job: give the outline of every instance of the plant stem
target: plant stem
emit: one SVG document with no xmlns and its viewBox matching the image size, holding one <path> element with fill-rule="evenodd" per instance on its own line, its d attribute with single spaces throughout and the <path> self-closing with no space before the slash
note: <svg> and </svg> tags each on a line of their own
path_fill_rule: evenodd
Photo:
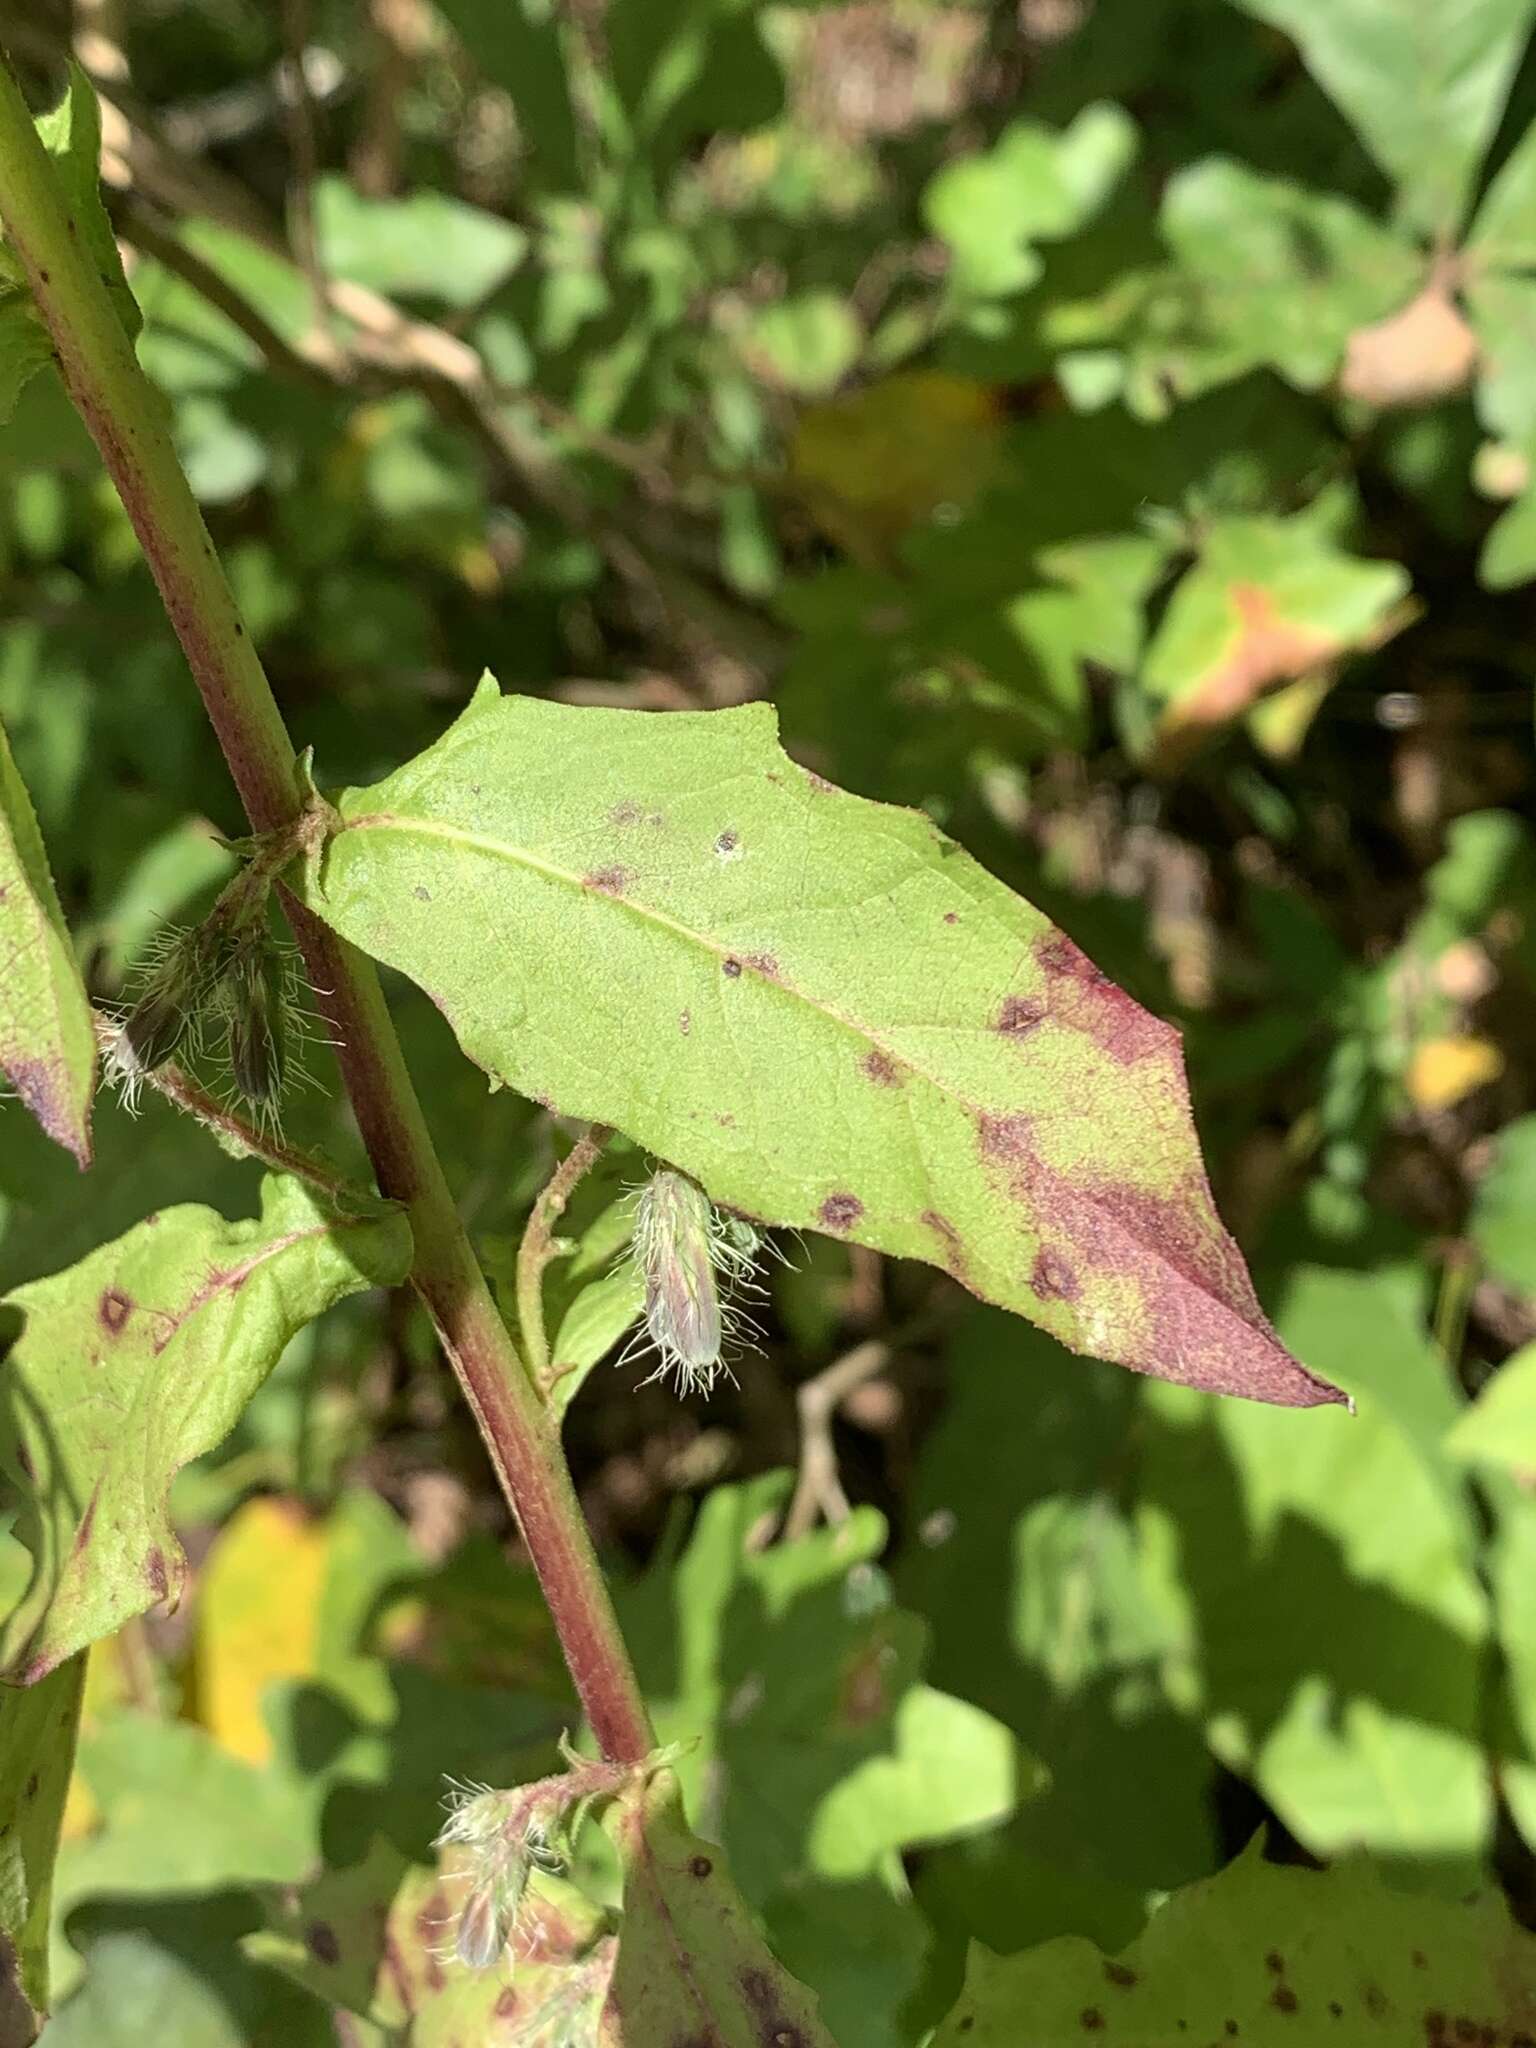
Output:
<svg viewBox="0 0 1536 2048">
<path fill-rule="evenodd" d="M 542 1285 L 544 1271 L 557 1252 L 553 1227 L 562 1215 L 577 1184 L 597 1160 L 612 1132 L 606 1125 L 592 1125 L 583 1133 L 536 1198 L 518 1250 L 516 1274 L 516 1304 L 524 1356 L 535 1385 L 543 1396 L 549 1392 L 551 1362 L 543 1312 Z"/>
<path fill-rule="evenodd" d="M 290 898 L 284 901 L 317 1000 L 332 1030 L 342 1075 L 381 1190 L 407 1209 L 415 1241 L 412 1281 L 432 1318 L 483 1436 L 544 1591 L 577 1692 L 603 1754 L 615 1762 L 639 1762 L 654 1745 L 643 1702 L 555 1434 L 492 1300 L 453 1203 L 371 964 Z M 102 280 L 89 262 L 19 88 L 0 62 L 0 220 L 25 271 L 67 389 L 89 428 L 134 527 L 255 832 L 288 825 L 300 807 L 293 746 L 171 442 L 163 402 L 144 378 Z"/>
</svg>

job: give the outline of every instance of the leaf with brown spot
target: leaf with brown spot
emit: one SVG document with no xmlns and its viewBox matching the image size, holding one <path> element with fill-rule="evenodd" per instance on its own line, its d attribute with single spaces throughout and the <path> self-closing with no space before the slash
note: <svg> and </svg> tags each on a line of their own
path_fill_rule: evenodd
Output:
<svg viewBox="0 0 1536 2048">
<path fill-rule="evenodd" d="M 675 1778 L 665 1771 L 615 1802 L 608 1820 L 624 1871 L 623 1917 L 599 2035 L 601 2048 L 678 2048 L 678 2043 L 709 2042 L 712 2048 L 834 2048 L 811 1993 L 789 1975 L 767 1950 L 729 1874 L 721 1852 L 692 1836 L 682 1818 Z M 701 1861 L 710 1864 L 706 1876 L 696 1874 Z"/>
<path fill-rule="evenodd" d="M 474 2042 L 477 2048 L 595 2048 L 601 2003 L 613 1965 L 615 1944 L 605 1915 L 567 1884 L 538 1876 L 525 1899 L 507 1952 L 490 1970 L 470 1971 L 453 1956 L 453 1912 L 465 1894 L 463 1875 L 410 1864 L 385 1838 L 376 1836 L 362 1862 L 326 1872 L 309 1885 L 268 1894 L 268 1928 L 244 1938 L 241 1945 L 252 1959 L 279 1969 L 329 2006 L 356 2013 L 389 2035 L 424 2044 Z M 328 1939 L 317 1943 L 315 1929 L 323 1928 Z"/>
<path fill-rule="evenodd" d="M 1513 2041 L 1536 2023 L 1536 1940 L 1515 1924 L 1503 1899 L 1492 1891 L 1468 1903 L 1390 1890 L 1381 1871 L 1362 1861 L 1319 1872 L 1268 1864 L 1256 1845 L 1226 1870 L 1174 1893 L 1128 1952 L 1128 1964 L 1109 1964 L 1091 1941 L 1069 1936 L 1004 1959 L 973 1945 L 963 1994 L 935 2037 L 933 2048 L 1020 2048 L 1019 2015 L 1029 2014 L 1029 2048 L 1082 2048 L 1088 2013 L 1098 2014 L 1116 2048 L 1168 2048 L 1173 2041 L 1238 2040 L 1249 2048 L 1302 2048 L 1316 2040 L 1347 2042 L 1350 2048 L 1407 2048 L 1446 2037 L 1435 2015 L 1458 2015 L 1471 2025 L 1468 2040 Z"/>
<path fill-rule="evenodd" d="M 90 1114 L 96 1071 L 96 1048 L 90 1008 L 61 912 L 36 819 L 3 731 L 0 727 L 0 1070 L 45 1132 L 72 1153 L 83 1168 L 91 1163 Z"/>
<path fill-rule="evenodd" d="M 1157 761 L 1165 770 L 1179 765 L 1203 734 L 1244 714 L 1267 689 L 1334 663 L 1350 650 L 1376 645 L 1400 622 L 1393 613 L 1408 588 L 1407 572 L 1397 563 L 1353 559 L 1336 549 L 1314 519 L 1237 516 L 1214 521 L 1203 537 L 1199 557 L 1178 584 L 1146 659 L 1143 684 L 1160 709 Z"/>
<path fill-rule="evenodd" d="M 179 1589 L 185 1561 L 168 1519 L 166 1495 L 177 1470 L 222 1441 L 295 1332 L 334 1303 L 363 1288 L 397 1283 L 409 1265 L 410 1238 L 403 1214 L 380 1203 L 369 1217 L 339 1217 L 298 1181 L 273 1178 L 264 1183 L 262 1216 L 235 1224 L 195 1204 L 166 1210 L 56 1275 L 15 1289 L 3 1304 L 21 1315 L 21 1329 L 0 1370 L 0 1465 L 22 1506 L 16 1532 L 33 1555 L 32 1583 L 0 1625 L 0 1675 L 32 1684 L 80 1648 Z"/>
<path fill-rule="evenodd" d="M 468 1054 L 497 1079 L 574 1117 L 613 1126 L 699 1180 L 718 1203 L 771 1224 L 813 1229 L 949 1269 L 980 1297 L 1032 1317 L 1068 1345 L 1166 1378 L 1299 1406 L 1336 1397 L 1283 1350 L 1260 1311 L 1240 1255 L 1218 1220 L 1201 1164 L 1176 1034 L 1106 979 L 1043 915 L 988 874 L 924 817 L 819 786 L 780 751 L 769 706 L 657 716 L 503 697 L 488 678 L 464 714 L 427 752 L 379 785 L 339 797 L 340 828 L 302 881 L 306 902 L 346 937 L 430 989 Z M 630 870 L 621 896 L 583 885 L 619 859 Z M 629 802 L 661 820 L 641 838 L 613 815 Z M 721 861 L 715 848 L 723 831 L 738 834 L 737 858 Z"/>
</svg>

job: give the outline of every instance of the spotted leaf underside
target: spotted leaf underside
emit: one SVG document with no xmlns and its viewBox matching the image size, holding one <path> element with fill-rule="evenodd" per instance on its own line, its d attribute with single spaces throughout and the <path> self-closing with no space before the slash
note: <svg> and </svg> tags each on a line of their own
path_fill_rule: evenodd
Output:
<svg viewBox="0 0 1536 2048">
<path fill-rule="evenodd" d="M 33 1555 L 32 1583 L 0 1625 L 0 1680 L 33 1685 L 69 1655 L 179 1590 L 186 1563 L 168 1520 L 167 1493 L 176 1471 L 223 1439 L 297 1330 L 332 1304 L 367 1286 L 398 1282 L 409 1264 L 411 1239 L 403 1214 L 385 1208 L 364 1219 L 335 1216 L 295 1179 L 268 1180 L 261 1217 L 231 1224 L 211 1209 L 186 1204 L 153 1215 L 65 1271 L 15 1290 L 0 1302 L 0 1316 L 18 1329 L 0 1367 L 0 1483 L 20 1509 L 15 1531 Z"/>
<path fill-rule="evenodd" d="M 1181 1383 L 1297 1406 L 1338 1397 L 1286 1353 L 1259 1308 L 1242 1257 L 1218 1219 L 1199 1155 L 1177 1034 L 1111 983 L 1042 914 L 983 870 L 924 816 L 841 793 L 782 753 L 771 707 L 660 716 L 502 697 L 488 677 L 460 718 L 428 751 L 381 783 L 339 797 L 339 826 L 302 886 L 308 904 L 349 940 L 416 980 L 445 1012 L 466 1052 L 493 1077 L 569 1116 L 610 1124 L 698 1179 L 718 1202 L 768 1223 L 814 1230 L 944 1267 L 979 1297 L 1026 1315 L 1071 1347 Z"/>
</svg>

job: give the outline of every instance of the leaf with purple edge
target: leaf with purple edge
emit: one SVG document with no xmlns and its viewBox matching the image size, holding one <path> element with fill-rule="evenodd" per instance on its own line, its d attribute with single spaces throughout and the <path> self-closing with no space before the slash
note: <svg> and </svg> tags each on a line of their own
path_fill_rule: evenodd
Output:
<svg viewBox="0 0 1536 2048">
<path fill-rule="evenodd" d="M 973 861 L 926 817 L 840 792 L 784 755 L 769 706 L 663 717 L 502 697 L 489 677 L 459 719 L 428 751 L 378 785 L 339 797 L 340 826 L 303 880 L 305 901 L 349 940 L 418 981 L 445 1012 L 465 1050 L 496 1079 L 573 1117 L 614 1126 L 699 1181 L 717 1203 L 771 1224 L 810 1229 L 944 1267 L 976 1295 L 1032 1318 L 1069 1346 L 1184 1384 L 1300 1407 L 1342 1398 L 1288 1355 L 1260 1309 L 1240 1253 L 1219 1221 L 1200 1159 L 1177 1034 L 1106 979 L 1062 932 Z"/>
</svg>

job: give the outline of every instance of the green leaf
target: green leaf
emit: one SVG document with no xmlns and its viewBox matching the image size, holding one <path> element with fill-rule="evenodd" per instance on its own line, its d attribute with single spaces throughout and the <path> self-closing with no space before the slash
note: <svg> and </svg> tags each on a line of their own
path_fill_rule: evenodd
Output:
<svg viewBox="0 0 1536 2048">
<path fill-rule="evenodd" d="M 1466 251 L 1480 269 L 1516 271 L 1536 269 L 1536 123 L 1528 127 L 1495 176 L 1480 204 L 1466 241 Z"/>
<path fill-rule="evenodd" d="M 128 336 L 136 336 L 140 325 L 138 309 L 124 275 L 120 254 L 99 191 L 100 115 L 94 91 L 81 68 L 71 60 L 65 95 L 57 107 L 37 119 L 37 131 L 54 164 L 60 196 L 82 249 L 103 280 Z M 0 235 L 0 424 L 7 420 L 30 377 L 52 359 L 51 343 L 31 301 L 22 265 Z"/>
<path fill-rule="evenodd" d="M 1536 1116 L 1527 1116 L 1507 1126 L 1498 1138 L 1493 1163 L 1475 1191 L 1468 1232 L 1496 1279 L 1524 1294 L 1536 1294 Z"/>
<path fill-rule="evenodd" d="M 90 1117 L 96 1070 L 96 1049 L 89 1003 L 72 950 L 31 804 L 0 726 L 0 1068 L 45 1132 L 74 1154 L 82 1168 L 91 1160 Z"/>
<path fill-rule="evenodd" d="M 1020 2014 L 1028 2014 L 1030 2048 L 1077 2048 L 1101 2034 L 1118 2048 L 1166 2048 L 1167 2043 L 1239 2040 L 1253 2048 L 1289 2048 L 1293 2042 L 1333 2039 L 1384 2048 L 1416 2048 L 1427 2040 L 1517 2039 L 1536 1999 L 1536 1946 L 1494 1893 L 1464 1905 L 1393 1893 L 1369 1864 L 1359 1863 L 1323 1873 L 1271 1866 L 1253 1849 L 1219 1875 L 1177 1893 L 1161 1908 L 1141 1938 L 1113 1962 L 1087 1941 L 1069 1936 L 1005 1961 L 973 1949 L 963 1997 L 936 2034 L 934 2048 L 1018 2048 Z"/>
<path fill-rule="evenodd" d="M 1176 1551 L 1148 1540 L 1123 1482 L 1129 1447 L 1144 1439 L 1143 1386 L 1107 1368 L 1079 1365 L 1043 1334 L 986 1310 L 962 1321 L 945 1351 L 945 1415 L 925 1444 L 904 1519 L 909 1533 L 897 1577 L 898 1598 L 926 1618 L 933 1634 L 930 1682 L 996 1715 L 1038 1759 L 1044 1784 L 1022 1787 L 1028 1798 L 1009 1833 L 938 1858 L 966 1895 L 959 1903 L 972 1932 L 1006 1946 L 1077 1924 L 1048 1916 L 1085 1887 L 1123 1886 L 1135 1897 L 1188 1880 L 1208 1869 L 1218 1853 L 1208 1808 L 1209 1758 L 1199 1733 L 1168 1701 L 1161 1676 L 1180 1649 L 1183 1631 L 1183 1579 Z M 1030 1865 L 1013 1889 L 996 1867 L 1005 1854 Z M 1037 1871 L 1038 1914 L 1018 1894 Z M 969 1910 L 973 1895 L 989 1916 L 977 1921 Z"/>
<path fill-rule="evenodd" d="M 816 1811 L 810 1842 L 810 1858 L 817 1871 L 833 1878 L 851 1879 L 894 1868 L 893 1860 L 902 1849 L 989 1828 L 1010 1814 L 1016 1802 L 1016 1746 L 1006 1730 L 981 1709 L 924 1685 L 912 1685 L 903 1695 L 892 1718 L 892 1753 L 869 1758 L 834 1786 Z"/>
<path fill-rule="evenodd" d="M 718 1202 L 773 1223 L 813 1229 L 947 1267 L 974 1292 L 1033 1317 L 1071 1346 L 1186 1382 L 1302 1406 L 1334 1397 L 1279 1348 L 1213 1206 L 1200 1163 L 1175 1034 L 1106 980 L 1044 917 L 989 876 L 925 818 L 837 792 L 781 753 L 769 707 L 663 717 L 501 697 L 489 677 L 454 726 L 424 755 L 379 785 L 340 796 L 340 827 L 304 884 L 305 901 L 348 939 L 420 982 L 449 1019 L 467 1053 L 496 1078 L 584 1120 L 611 1124 L 701 1181 Z"/>
<path fill-rule="evenodd" d="M 615 1805 L 609 1822 L 624 1872 L 624 1913 L 599 2038 L 609 2048 L 670 2048 L 685 2041 L 718 2041 L 721 2048 L 761 2048 L 765 2042 L 794 2043 L 796 2048 L 835 2048 L 808 1993 L 774 1960 L 756 1932 L 716 1848 L 691 1835 L 681 1818 L 675 1781 L 665 1771 Z"/>
<path fill-rule="evenodd" d="M 1536 1471 L 1536 1344 L 1528 1344 L 1500 1366 L 1450 1432 L 1446 1447 L 1451 1456 L 1472 1464 L 1490 1464 L 1515 1470 Z"/>
<path fill-rule="evenodd" d="M 28 1690 L 0 1689 L 0 2039 L 20 2044 L 33 2040 L 49 2003 L 48 1951 L 54 1867 L 65 1800 L 73 1765 L 85 1660 L 76 1656 Z"/>
<path fill-rule="evenodd" d="M 1248 12 L 1284 31 L 1296 41 L 1309 70 L 1355 125 L 1379 164 L 1400 185 L 1399 207 L 1409 225 L 1431 238 L 1455 236 L 1481 156 L 1491 140 L 1531 21 L 1533 0 L 1237 0 Z"/>
<path fill-rule="evenodd" d="M 1536 341 L 1536 278 L 1496 273 L 1472 277 L 1466 291 L 1468 313 L 1482 353 L 1476 392 L 1477 417 L 1489 432 L 1525 448 L 1536 440 L 1536 371 L 1532 365 L 1532 348 Z"/>
<path fill-rule="evenodd" d="M 931 180 L 922 198 L 925 223 L 951 248 L 951 286 L 961 296 L 998 297 L 1021 291 L 1036 280 L 1042 264 L 1033 244 L 1066 238 L 1096 213 L 1120 179 L 1136 150 L 1136 129 L 1129 116 L 1118 106 L 1098 104 L 1084 108 L 1067 129 L 1058 133 L 1029 120 L 1013 122 L 987 154 L 957 158 Z"/>
<path fill-rule="evenodd" d="M 393 295 L 427 299 L 461 310 L 482 301 L 512 274 L 528 247 L 522 229 L 444 193 L 424 189 L 403 198 L 375 199 L 362 196 L 344 177 L 321 178 L 315 189 L 316 227 L 323 262 L 333 274 Z"/>
<path fill-rule="evenodd" d="M 712 1811 L 731 1849 L 741 1888 L 755 1907 L 804 1873 L 846 1881 L 878 1870 L 890 1879 L 896 1849 L 970 1832 L 1005 1817 L 1016 1804 L 1018 1765 L 1015 1742 L 988 1713 L 917 1684 L 925 1633 L 915 1617 L 894 1609 L 875 1561 L 885 1544 L 885 1523 L 873 1510 L 859 1510 L 840 1527 L 764 1548 L 761 1535 L 782 1513 L 788 1491 L 787 1475 L 771 1473 L 745 1486 L 720 1486 L 708 1495 L 683 1558 L 655 1568 L 621 1604 L 661 1738 L 686 1744 L 678 1769 L 693 1811 Z M 933 1751 L 948 1744 L 942 1766 Z"/>
<path fill-rule="evenodd" d="M 231 2012 L 219 1988 L 189 1960 L 167 1951 L 144 1933 L 122 1932 L 105 1935 L 92 1944 L 88 1982 L 47 2029 L 47 2048 L 138 2048 L 151 2040 L 179 2048 L 248 2048 L 252 2038 L 238 2015 Z"/>
<path fill-rule="evenodd" d="M 856 363 L 864 338 L 856 315 L 846 299 L 832 290 L 813 290 L 765 307 L 753 320 L 744 341 L 749 357 L 760 358 L 769 375 L 791 392 L 803 396 L 819 396 L 834 390 Z"/>
<path fill-rule="evenodd" d="M 1236 377 L 1259 365 L 1271 365 L 1302 390 L 1316 389 L 1336 372 L 1351 333 L 1403 305 L 1423 278 L 1424 258 L 1410 243 L 1376 223 L 1345 199 L 1259 174 L 1231 159 L 1211 158 L 1187 168 L 1169 181 L 1160 216 L 1161 232 L 1196 295 L 1192 322 L 1207 350 L 1214 345 L 1221 378 Z M 1201 384 L 1218 381 L 1208 369 Z"/>
<path fill-rule="evenodd" d="M 500 86 L 513 102 L 519 130 L 531 146 L 533 174 L 540 188 L 575 186 L 579 177 L 575 121 L 562 45 L 563 21 L 559 9 L 536 0 L 435 0 L 435 5 L 455 29 L 477 69 L 488 83 Z"/>
<path fill-rule="evenodd" d="M 1489 1613 L 1478 1573 L 1478 1529 L 1461 1473 L 1446 1455 L 1445 1438 L 1460 1409 L 1440 1355 L 1424 1334 L 1415 1291 L 1402 1275 L 1352 1273 L 1297 1267 L 1277 1319 L 1300 1356 L 1350 1390 L 1359 1411 L 1309 1418 L 1303 1442 L 1293 1417 L 1153 1386 L 1145 1396 L 1156 1423 L 1143 1464 L 1147 1541 L 1172 1548 L 1179 1562 L 1185 1645 L 1169 1661 L 1173 1694 L 1197 1708 L 1213 1750 L 1230 1769 L 1250 1777 L 1298 1840 L 1321 1858 L 1359 1848 L 1432 1866 L 1448 1889 L 1477 1881 L 1493 1820 L 1482 1740 Z"/>
<path fill-rule="evenodd" d="M 34 1555 L 34 1583 L 0 1630 L 0 1662 L 7 1674 L 32 1684 L 74 1651 L 180 1589 L 185 1562 L 167 1517 L 167 1490 L 178 1469 L 223 1439 L 294 1333 L 332 1304 L 366 1286 L 393 1284 L 403 1277 L 410 1257 L 408 1225 L 397 1211 L 355 1220 L 330 1214 L 295 1180 L 265 1182 L 261 1219 L 230 1224 L 212 1211 L 188 1205 L 161 1212 L 61 1273 L 16 1289 L 3 1304 L 21 1315 L 21 1329 L 4 1364 L 9 1411 L 0 1423 L 0 1464 L 24 1504 L 20 1531 Z"/>
<path fill-rule="evenodd" d="M 1161 704 L 1164 743 L 1240 716 L 1268 686 L 1307 673 L 1374 639 L 1409 586 L 1408 572 L 1399 563 L 1357 560 L 1337 549 L 1312 517 L 1217 519 L 1202 536 L 1199 558 L 1179 582 L 1147 655 L 1142 678 L 1149 694 Z"/>
</svg>

